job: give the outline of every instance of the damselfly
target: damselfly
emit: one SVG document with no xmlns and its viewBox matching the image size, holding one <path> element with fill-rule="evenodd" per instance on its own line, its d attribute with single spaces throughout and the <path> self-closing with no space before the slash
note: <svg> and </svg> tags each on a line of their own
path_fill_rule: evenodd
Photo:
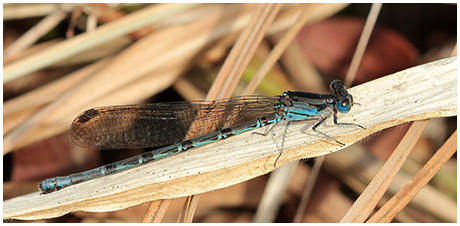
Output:
<svg viewBox="0 0 460 226">
<path fill-rule="evenodd" d="M 87 171 L 66 176 L 47 179 L 38 184 L 42 195 L 79 183 L 132 168 L 151 161 L 179 153 L 233 136 L 245 132 L 284 121 L 291 122 L 299 122 L 309 120 L 318 120 L 311 129 L 317 133 L 341 145 L 344 144 L 317 129 L 324 121 L 332 116 L 334 124 L 357 126 L 364 129 L 361 125 L 350 123 L 337 123 L 337 112 L 348 113 L 354 104 L 352 96 L 348 93 L 342 81 L 336 80 L 330 83 L 331 94 L 322 94 L 294 91 L 288 91 L 279 96 L 270 97 L 255 95 L 244 96 L 218 100 L 207 102 L 201 101 L 111 106 L 101 107 L 90 109 L 77 116 L 70 127 L 70 136 L 72 141 L 79 146 L 104 149 L 143 148 L 163 146 L 167 146 Z M 205 128 L 195 132 L 192 138 L 183 141 L 193 122 Z M 206 131 L 215 131 L 210 133 Z"/>
</svg>

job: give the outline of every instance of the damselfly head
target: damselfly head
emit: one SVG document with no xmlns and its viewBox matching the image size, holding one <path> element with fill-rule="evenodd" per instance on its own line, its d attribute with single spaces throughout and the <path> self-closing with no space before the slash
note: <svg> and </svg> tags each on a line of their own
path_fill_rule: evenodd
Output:
<svg viewBox="0 0 460 226">
<path fill-rule="evenodd" d="M 336 101 L 336 107 L 338 111 L 342 113 L 346 113 L 350 111 L 350 110 L 353 105 L 353 98 L 348 92 L 345 87 L 343 82 L 339 80 L 335 80 L 331 82 L 330 87 L 331 91 L 334 93 Z"/>
</svg>

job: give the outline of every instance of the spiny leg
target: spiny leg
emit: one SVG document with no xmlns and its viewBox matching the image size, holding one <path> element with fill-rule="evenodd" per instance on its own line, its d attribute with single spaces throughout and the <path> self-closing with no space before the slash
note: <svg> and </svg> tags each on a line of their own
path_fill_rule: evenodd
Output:
<svg viewBox="0 0 460 226">
<path fill-rule="evenodd" d="M 276 164 L 280 157 L 281 157 L 283 150 L 283 148 L 287 131 L 287 129 L 291 121 L 288 121 L 286 124 L 286 125 L 282 141 L 280 151 L 280 153 L 276 159 L 274 163 L 274 167 L 276 167 Z M 261 133 L 257 132 L 251 132 L 254 134 L 265 136 L 269 134 L 276 124 L 275 123 L 268 126 L 265 132 Z"/>
<path fill-rule="evenodd" d="M 316 129 L 328 118 L 329 118 L 329 115 L 328 115 L 322 119 L 312 127 L 312 130 L 317 133 L 333 141 L 334 141 L 342 146 L 345 146 L 345 144 L 326 134 Z M 336 118 L 335 121 L 336 123 Z M 335 114 L 334 115 L 335 117 Z"/>
<path fill-rule="evenodd" d="M 276 124 L 277 123 L 272 123 L 274 124 L 269 124 L 271 125 L 267 126 L 266 131 L 262 133 L 256 132 L 252 132 L 252 134 L 256 134 L 264 136 L 268 135 L 269 132 L 270 134 L 270 132 L 274 127 Z"/>
<path fill-rule="evenodd" d="M 341 123 L 337 122 L 337 116 L 335 112 L 333 115 L 333 120 L 334 124 L 338 125 L 353 126 L 357 126 L 363 129 L 367 129 L 366 128 L 358 124 L 354 123 Z"/>
<path fill-rule="evenodd" d="M 285 139 L 287 133 L 287 129 L 291 122 L 292 121 L 288 121 L 286 124 L 285 130 L 283 136 L 282 142 L 281 145 L 281 149 L 279 154 L 274 163 L 274 167 L 276 168 L 276 164 L 277 162 L 280 158 L 283 152 L 284 145 Z"/>
</svg>

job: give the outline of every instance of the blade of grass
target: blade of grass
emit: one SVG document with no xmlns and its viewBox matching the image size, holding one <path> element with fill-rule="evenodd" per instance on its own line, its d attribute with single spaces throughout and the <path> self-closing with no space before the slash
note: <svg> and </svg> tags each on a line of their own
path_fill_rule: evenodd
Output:
<svg viewBox="0 0 460 226">
<path fill-rule="evenodd" d="M 119 9 L 113 8 L 114 7 L 109 7 L 108 4 L 96 3 L 92 3 L 87 5 L 91 6 L 86 8 L 91 8 L 91 10 L 86 10 L 91 12 L 92 17 L 96 17 L 99 22 L 103 24 L 108 23 L 126 16 L 126 13 L 125 13 Z M 143 27 L 129 34 L 129 38 L 130 37 L 134 39 L 137 40 L 147 35 L 154 31 L 153 27 L 146 26 L 148 27 Z"/>
<path fill-rule="evenodd" d="M 451 136 L 437 152 L 433 156 L 417 174 L 396 194 L 381 208 L 372 216 L 368 219 L 367 223 L 390 223 L 394 218 L 419 192 L 434 176 L 449 159 L 456 153 L 457 147 L 457 130 Z"/>
<path fill-rule="evenodd" d="M 429 120 L 423 120 L 421 121 L 417 121 L 413 123 L 405 135 L 396 149 L 368 186 L 356 201 L 347 213 L 342 219 L 341 222 L 345 223 L 358 222 L 364 222 L 369 216 L 376 206 L 378 202 L 384 194 L 393 179 L 412 150 L 422 133 Z"/>
<path fill-rule="evenodd" d="M 192 223 L 193 217 L 195 214 L 196 209 L 198 204 L 198 201 L 200 197 L 200 195 L 193 195 L 187 197 L 183 207 L 183 210 L 177 220 L 177 223 Z"/>
<path fill-rule="evenodd" d="M 357 46 L 349 69 L 345 78 L 345 86 L 350 87 L 355 77 L 365 50 L 371 35 L 381 8 L 383 3 L 373 3 L 370 11 L 368 16 Z"/>
<path fill-rule="evenodd" d="M 279 58 L 284 51 L 287 47 L 292 41 L 295 37 L 300 29 L 304 26 L 307 21 L 310 22 L 318 20 L 329 16 L 345 6 L 344 4 L 334 4 L 333 6 L 329 5 L 327 6 L 320 4 L 307 4 L 299 16 L 296 22 L 276 45 L 262 65 L 256 73 L 253 79 L 249 84 L 243 94 L 248 94 L 253 92 L 264 76 L 270 69 Z"/>
<path fill-rule="evenodd" d="M 306 207 L 311 196 L 311 193 L 313 189 L 318 176 L 321 168 L 324 162 L 325 156 L 322 156 L 315 159 L 315 163 L 306 183 L 303 194 L 302 193 L 302 198 L 298 207 L 296 211 L 296 213 L 294 217 L 293 223 L 301 223 L 303 217 L 305 212 Z"/>
<path fill-rule="evenodd" d="M 33 17 L 39 17 L 48 15 L 58 10 L 62 10 L 68 12 L 72 11 L 76 7 L 82 4 L 78 3 L 69 3 L 65 4 L 47 3 L 42 3 L 38 4 L 34 3 L 28 3 L 26 4 L 10 4 L 4 5 L 3 10 L 3 17 L 4 21 L 8 20 L 19 19 L 23 19 Z"/>
<path fill-rule="evenodd" d="M 165 214 L 167 209 L 171 203 L 172 199 L 159 199 L 161 200 L 156 200 L 151 203 L 146 215 L 144 217 L 142 221 L 142 223 L 161 223 L 161 221 Z"/>
<path fill-rule="evenodd" d="M 160 5 L 154 5 L 138 11 L 112 23 L 102 25 L 100 28 L 93 32 L 82 34 L 71 39 L 67 40 L 38 53 L 12 63 L 5 66 L 3 71 L 4 75 L 3 83 L 4 83 L 18 78 L 32 72 L 43 68 L 81 52 L 87 50 L 100 44 L 113 39 L 127 34 L 131 32 L 160 20 L 166 16 L 170 16 L 195 6 L 195 4 L 162 4 Z"/>
<path fill-rule="evenodd" d="M 370 182 L 387 161 L 382 160 L 367 152 L 365 148 L 360 145 L 354 145 L 347 150 L 327 156 L 325 163 L 325 170 L 330 173 L 337 176 L 344 184 L 356 193 L 361 194 Z M 448 195 L 444 194 L 434 186 L 428 184 L 411 201 L 409 205 L 408 212 L 404 210 L 394 219 L 399 222 L 412 222 L 405 219 L 405 215 L 410 214 L 412 210 L 417 210 L 428 214 L 437 219 L 444 219 L 448 222 L 456 221 L 456 200 L 452 200 Z M 410 180 L 415 174 L 406 171 L 406 164 L 411 164 L 408 159 L 396 176 L 385 194 L 378 204 L 378 208 L 381 208 L 392 196 L 400 191 Z M 338 222 L 345 214 L 353 203 L 351 201 L 344 209 L 345 211 L 341 214 L 339 219 L 332 222 Z M 409 157 L 414 157 L 415 151 L 420 152 L 417 148 L 421 144 L 417 144 L 414 152 Z"/>
<path fill-rule="evenodd" d="M 259 7 L 248 26 L 242 33 L 229 54 L 220 71 L 207 96 L 206 100 L 226 98 L 231 95 L 238 82 L 241 77 L 243 72 L 261 41 L 269 27 L 273 21 L 281 6 L 281 4 L 264 4 Z M 221 88 L 226 88 L 218 93 L 217 91 Z M 226 75 L 228 76 L 222 76 L 222 74 Z"/>
<path fill-rule="evenodd" d="M 26 32 L 4 51 L 4 60 L 7 60 L 16 54 L 27 48 L 34 43 L 63 20 L 66 17 L 67 13 L 61 10 L 57 10 L 59 11 L 54 12 L 47 16 L 38 23 L 33 27 Z"/>
<path fill-rule="evenodd" d="M 323 93 L 327 92 L 324 79 L 318 71 L 313 64 L 304 54 L 300 46 L 297 42 L 292 42 L 287 48 L 285 52 L 281 57 L 282 64 L 286 69 L 289 73 L 292 80 L 298 87 L 301 91 L 302 90 L 319 93 Z"/>
<path fill-rule="evenodd" d="M 265 187 L 264 194 L 258 206 L 253 222 L 256 223 L 270 223 L 274 221 L 276 217 L 282 202 L 283 198 L 280 194 L 284 194 L 295 170 L 297 165 L 297 161 L 287 164 L 275 171 L 270 175 L 270 179 L 267 183 L 267 186 Z"/>
<path fill-rule="evenodd" d="M 296 22 L 288 31 L 272 50 L 263 64 L 256 73 L 251 81 L 246 88 L 243 94 L 249 94 L 253 93 L 258 85 L 266 74 L 279 58 L 289 44 L 294 38 L 298 32 L 305 23 L 305 22 L 311 14 L 309 4 L 305 4 L 303 9 Z"/>
<path fill-rule="evenodd" d="M 3 218 L 28 219 L 49 218 L 80 210 L 94 212 L 111 211 L 125 208 L 152 200 L 182 197 L 222 188 L 263 175 L 274 170 L 273 164 L 279 153 L 278 145 L 271 136 L 258 136 L 256 140 L 253 133 L 243 133 L 215 144 L 207 145 L 179 155 L 171 156 L 167 159 L 152 162 L 136 168 L 71 186 L 58 192 L 40 196 L 38 192 L 3 201 Z M 456 115 L 457 101 L 456 97 L 457 63 L 456 57 L 453 57 L 415 67 L 348 89 L 362 105 L 352 109 L 350 113 L 341 117 L 344 122 L 354 122 L 366 127 L 366 130 L 344 127 L 333 127 L 331 121 L 327 121 L 323 131 L 348 145 L 358 141 L 380 130 L 406 122 L 435 117 L 446 117 Z M 325 139 L 314 136 L 306 136 L 301 130 L 305 125 L 292 125 L 292 130 L 286 140 L 283 156 L 278 161 L 280 166 L 290 161 L 333 153 L 344 148 L 330 143 Z M 280 134 L 285 129 L 281 126 L 273 128 L 274 134 Z M 261 128 L 253 132 L 262 132 L 267 128 Z M 203 159 L 208 160 L 203 165 Z"/>
</svg>

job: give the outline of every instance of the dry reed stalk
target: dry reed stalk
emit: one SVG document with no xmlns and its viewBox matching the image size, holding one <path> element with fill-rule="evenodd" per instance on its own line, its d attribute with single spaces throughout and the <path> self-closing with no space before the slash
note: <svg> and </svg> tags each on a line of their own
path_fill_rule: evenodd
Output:
<svg viewBox="0 0 460 226">
<path fill-rule="evenodd" d="M 83 6 L 77 6 L 79 7 L 74 7 L 76 8 L 72 10 L 69 20 L 69 25 L 67 28 L 67 30 L 65 36 L 68 39 L 74 37 L 75 33 L 74 33 L 76 26 L 78 18 L 82 15 L 83 11 Z M 85 30 L 88 31 L 90 30 Z"/>
<path fill-rule="evenodd" d="M 45 67 L 103 43 L 118 37 L 122 36 L 140 28 L 155 22 L 166 16 L 170 16 L 194 6 L 194 4 L 164 4 L 160 5 L 154 5 L 143 9 L 115 22 L 101 26 L 97 31 L 83 34 L 49 48 L 45 51 L 32 55 L 18 61 L 12 63 L 4 67 L 4 83 L 16 79 L 29 73 Z"/>
<path fill-rule="evenodd" d="M 350 87 L 355 77 L 357 72 L 363 56 L 366 48 L 374 27 L 381 8 L 383 3 L 373 3 L 368 16 L 358 43 L 350 65 L 349 69 L 345 78 L 345 86 Z"/>
<path fill-rule="evenodd" d="M 104 3 L 91 3 L 86 7 L 91 9 L 90 11 L 92 15 L 96 16 L 98 21 L 102 23 L 103 24 L 111 22 L 115 20 L 123 17 L 127 14 L 118 9 L 111 7 Z M 129 36 L 135 40 L 137 40 L 154 31 L 154 27 L 143 27 L 139 29 L 130 33 Z"/>
<path fill-rule="evenodd" d="M 41 43 L 36 44 L 22 51 L 7 59 L 4 58 L 3 63 L 5 65 L 29 55 L 33 54 L 57 43 L 62 41 L 63 40 L 59 38 L 53 40 Z"/>
<path fill-rule="evenodd" d="M 253 79 L 244 92 L 244 94 L 248 94 L 253 92 L 264 76 L 274 64 L 280 57 L 281 55 L 297 34 L 300 29 L 308 22 L 313 22 L 331 15 L 346 6 L 346 4 L 334 4 L 326 6 L 319 4 L 313 4 L 307 5 L 305 7 L 299 16 L 296 22 L 288 31 L 274 48 L 259 70 L 256 73 Z"/>
<path fill-rule="evenodd" d="M 244 70 L 249 62 L 250 58 L 253 54 L 264 36 L 260 34 L 265 34 L 267 30 L 280 8 L 281 4 L 275 4 L 263 8 L 261 7 L 255 14 L 253 18 L 256 18 L 248 24 L 248 28 L 240 36 L 240 41 L 236 42 L 234 47 L 230 53 L 218 74 L 217 78 L 210 90 L 206 99 L 207 100 L 224 98 L 231 95 Z M 224 87 L 224 91 L 217 91 Z M 268 17 L 265 19 L 259 19 L 264 17 Z M 240 58 L 240 54 L 245 57 Z"/>
<path fill-rule="evenodd" d="M 66 13 L 63 11 L 59 10 L 47 16 L 33 27 L 30 29 L 19 38 L 4 51 L 4 60 L 10 58 L 16 54 L 29 47 L 39 39 L 63 20 L 65 19 Z"/>
<path fill-rule="evenodd" d="M 41 109 L 41 106 L 32 106 L 28 108 L 28 109 L 20 111 L 8 116 L 9 117 L 4 117 L 4 121 L 3 128 L 4 136 L 12 130 L 13 130 L 19 125 L 23 123 L 30 118 L 33 114 Z"/>
<path fill-rule="evenodd" d="M 371 216 L 367 222 L 391 222 L 394 218 L 414 197 L 429 181 L 452 156 L 456 151 L 456 138 L 457 132 L 455 131 L 454 133 L 444 144 L 428 162 L 424 165 L 410 182 L 396 194 L 380 209 L 372 216 Z M 451 54 L 452 56 L 456 55 L 456 45 Z M 409 130 L 407 133 L 409 134 Z"/>
<path fill-rule="evenodd" d="M 276 139 L 280 137 L 260 136 L 255 140 L 252 133 L 245 133 L 232 137 L 216 144 L 211 144 L 161 160 L 115 174 L 74 185 L 55 193 L 39 196 L 38 192 L 4 201 L 4 218 L 33 219 L 56 217 L 72 211 L 111 211 L 125 208 L 151 200 L 183 197 L 229 186 L 267 173 L 275 169 L 273 163 L 279 153 Z M 332 122 L 327 122 L 322 131 L 349 145 L 380 130 L 409 121 L 420 120 L 435 117 L 448 117 L 456 114 L 456 71 L 456 56 L 405 70 L 349 89 L 355 98 L 360 99 L 362 105 L 352 109 L 350 113 L 341 117 L 344 122 L 353 121 L 366 127 L 366 131 L 353 128 L 338 128 L 331 126 Z M 306 136 L 300 129 L 306 125 L 292 125 L 290 136 L 285 138 L 285 149 L 277 164 L 280 166 L 290 161 L 333 153 L 344 148 L 328 142 L 317 136 Z M 281 126 L 272 128 L 274 134 L 279 134 L 285 129 Z M 390 100 L 392 105 L 386 105 L 385 111 L 380 107 Z M 262 128 L 254 132 L 262 132 L 266 128 Z M 203 164 L 202 159 L 207 159 L 207 164 Z M 412 98 L 400 98 L 400 96 L 409 96 Z M 28 208 L 24 209 L 25 204 Z"/>
<path fill-rule="evenodd" d="M 173 199 L 159 199 L 161 200 L 156 200 L 151 203 L 146 215 L 144 215 L 144 217 L 142 221 L 142 223 L 161 223 L 161 220 L 164 216 L 172 200 Z"/>
<path fill-rule="evenodd" d="M 283 194 L 285 193 L 288 186 L 297 167 L 297 162 L 291 162 L 284 165 L 280 168 L 272 172 L 265 188 L 262 198 L 259 203 L 256 213 L 253 220 L 254 223 L 270 223 L 274 221 L 281 206 L 283 199 Z"/>
<path fill-rule="evenodd" d="M 177 223 L 192 223 L 193 218 L 195 214 L 198 203 L 198 202 L 200 195 L 194 195 L 186 197 L 186 201 L 184 203 L 183 208 L 177 220 Z"/>
<path fill-rule="evenodd" d="M 38 4 L 34 3 L 20 4 L 6 4 L 5 2 L 3 10 L 3 19 L 5 20 L 22 19 L 34 17 L 39 17 L 48 15 L 58 10 L 62 10 L 68 12 L 72 11 L 76 7 L 82 4 L 78 3 L 76 4 L 74 3 L 61 4 L 49 3 L 42 3 Z"/>
<path fill-rule="evenodd" d="M 303 191 L 302 197 L 293 220 L 293 223 L 301 223 L 305 211 L 315 184 L 319 174 L 321 168 L 325 159 L 325 156 L 321 156 L 317 158 L 316 158 L 311 172 L 305 184 L 304 193 Z"/>
<path fill-rule="evenodd" d="M 187 100 L 200 100 L 204 99 L 206 94 L 192 83 L 189 81 L 183 78 L 179 78 L 174 84 L 173 86 L 175 90 L 176 91 L 183 97 Z"/>
<path fill-rule="evenodd" d="M 444 144 L 423 167 L 400 191 L 396 194 L 381 208 L 372 216 L 367 221 L 367 223 L 390 223 L 395 217 L 414 197 L 434 176 L 444 165 L 456 152 L 457 148 L 457 130 L 451 136 Z"/>
<path fill-rule="evenodd" d="M 377 158 L 372 154 L 366 151 L 366 149 L 360 145 L 355 145 L 345 151 L 336 153 L 332 155 L 327 156 L 325 163 L 325 169 L 332 174 L 339 178 L 341 182 L 358 194 L 360 195 L 386 162 Z M 431 185 L 426 185 L 420 192 L 410 203 L 410 208 L 425 212 L 438 219 L 445 219 L 449 222 L 456 221 L 455 201 L 446 195 L 437 190 L 435 186 Z M 405 163 L 402 170 L 398 173 L 388 189 L 385 195 L 378 203 L 378 207 L 382 207 L 394 194 L 398 193 L 401 189 L 411 178 L 411 174 L 416 173 L 407 171 L 407 166 Z M 331 222 L 338 222 L 340 219 L 353 204 L 348 198 L 345 207 L 341 210 L 345 211 L 336 216 L 341 217 Z M 395 220 L 399 222 L 408 222 L 405 218 L 408 214 L 403 211 Z M 412 161 L 406 161 L 409 166 Z M 420 167 L 418 164 L 414 167 Z"/>
<path fill-rule="evenodd" d="M 403 138 L 398 146 L 391 156 L 379 172 L 360 196 L 354 203 L 352 207 L 342 219 L 341 222 L 364 222 L 369 216 L 376 206 L 378 202 L 384 194 L 392 180 L 393 180 L 402 165 L 420 137 L 428 121 L 429 120 L 422 120 L 424 121 L 414 122 L 404 138 Z"/>
<path fill-rule="evenodd" d="M 319 93 L 323 93 L 327 92 L 324 80 L 320 74 L 316 69 L 312 63 L 303 53 L 299 44 L 293 41 L 287 48 L 284 54 L 281 56 L 281 60 L 286 69 L 290 73 L 291 78 L 294 82 L 298 86 L 300 90 L 307 90 L 313 92 Z"/>
</svg>

